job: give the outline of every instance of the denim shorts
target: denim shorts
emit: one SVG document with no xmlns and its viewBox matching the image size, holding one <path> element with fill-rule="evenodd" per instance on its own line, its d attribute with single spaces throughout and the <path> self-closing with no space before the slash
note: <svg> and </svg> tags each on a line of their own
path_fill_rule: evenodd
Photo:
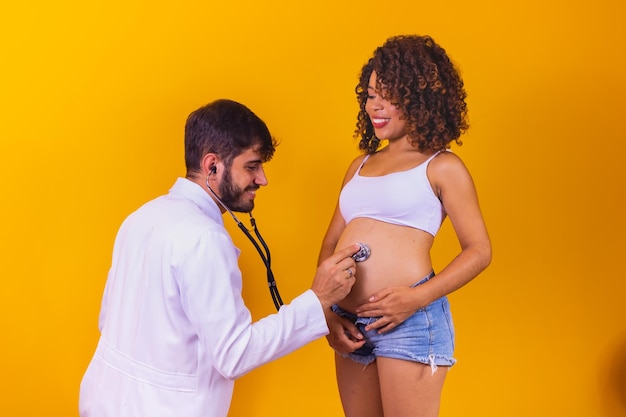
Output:
<svg viewBox="0 0 626 417">
<path fill-rule="evenodd" d="M 378 357 L 382 357 L 406 360 L 430 365 L 434 374 L 438 366 L 452 366 L 457 360 L 453 358 L 454 344 L 454 328 L 448 300 L 445 296 L 436 300 L 429 305 L 420 309 L 395 328 L 383 334 L 378 334 L 377 330 L 365 331 L 365 326 L 376 321 L 380 317 L 358 317 L 334 304 L 332 308 L 335 313 L 353 322 L 364 336 L 366 343 L 360 348 L 351 353 L 342 356 L 349 358 L 356 362 L 366 365 L 372 362 Z M 427 281 L 434 276 L 434 271 L 426 277 L 412 286 L 414 287 Z"/>
</svg>

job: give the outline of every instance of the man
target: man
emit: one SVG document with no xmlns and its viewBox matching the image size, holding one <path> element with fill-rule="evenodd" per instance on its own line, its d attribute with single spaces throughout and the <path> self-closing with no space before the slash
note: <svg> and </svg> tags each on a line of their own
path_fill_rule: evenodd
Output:
<svg viewBox="0 0 626 417">
<path fill-rule="evenodd" d="M 161 417 L 221 417 L 227 415 L 232 395 L 234 379 L 263 364 L 280 357 L 329 332 L 324 317 L 330 306 L 344 298 L 354 283 L 355 262 L 350 256 L 358 250 L 358 245 L 337 252 L 318 268 L 311 287 L 278 312 L 254 323 L 241 297 L 242 278 L 237 263 L 238 251 L 224 227 L 222 216 L 226 209 L 241 212 L 252 211 L 256 190 L 267 183 L 262 164 L 273 156 L 276 144 L 263 121 L 243 105 L 229 100 L 218 100 L 195 111 L 188 118 L 185 130 L 186 178 L 179 178 L 169 193 L 145 204 L 123 222 L 115 242 L 112 262 L 104 292 L 99 320 L 101 335 L 96 351 L 81 384 L 79 407 L 81 417 Z"/>
</svg>

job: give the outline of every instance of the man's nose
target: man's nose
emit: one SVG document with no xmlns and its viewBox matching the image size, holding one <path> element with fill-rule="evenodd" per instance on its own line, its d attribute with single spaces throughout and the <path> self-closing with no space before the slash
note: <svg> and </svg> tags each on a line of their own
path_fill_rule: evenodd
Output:
<svg viewBox="0 0 626 417">
<path fill-rule="evenodd" d="M 255 184 L 262 186 L 266 186 L 268 183 L 268 181 L 265 172 L 263 168 L 260 168 L 257 173 L 255 180 Z"/>
</svg>

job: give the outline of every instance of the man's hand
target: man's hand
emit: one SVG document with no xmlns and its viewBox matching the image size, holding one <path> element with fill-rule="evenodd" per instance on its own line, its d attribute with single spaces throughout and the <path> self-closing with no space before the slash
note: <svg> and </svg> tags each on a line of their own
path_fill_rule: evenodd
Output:
<svg viewBox="0 0 626 417">
<path fill-rule="evenodd" d="M 360 249 L 358 243 L 338 251 L 321 263 L 318 268 L 311 288 L 318 297 L 324 310 L 337 303 L 347 296 L 355 282 L 356 270 L 356 262 L 350 257 Z"/>
</svg>

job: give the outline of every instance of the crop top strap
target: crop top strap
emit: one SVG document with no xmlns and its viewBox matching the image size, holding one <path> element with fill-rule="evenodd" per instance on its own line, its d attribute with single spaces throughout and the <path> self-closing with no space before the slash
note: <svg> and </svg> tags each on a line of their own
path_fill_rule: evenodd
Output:
<svg viewBox="0 0 626 417">
<path fill-rule="evenodd" d="M 427 166 L 430 162 L 430 161 L 440 153 L 443 151 L 440 150 L 438 151 L 437 151 L 426 160 L 425 163 Z"/>
<path fill-rule="evenodd" d="M 371 154 L 366 154 L 361 163 L 355 172 L 354 176 L 355 175 L 359 175 L 362 168 L 365 163 L 368 159 L 370 155 Z"/>
<path fill-rule="evenodd" d="M 371 154 L 366 154 L 358 168 L 355 173 L 355 175 L 360 173 L 361 170 L 363 166 L 369 158 Z M 427 166 L 433 158 L 434 158 L 440 153 L 445 151 L 438 150 L 440 151 L 437 151 L 421 164 Z"/>
</svg>

